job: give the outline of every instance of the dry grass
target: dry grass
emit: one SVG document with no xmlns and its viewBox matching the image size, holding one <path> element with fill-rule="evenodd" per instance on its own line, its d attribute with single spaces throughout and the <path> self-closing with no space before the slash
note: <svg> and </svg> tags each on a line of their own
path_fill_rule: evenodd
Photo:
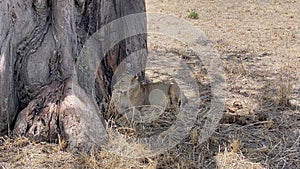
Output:
<svg viewBox="0 0 300 169">
<path fill-rule="evenodd" d="M 5 139 L 1 138 L 0 151 L 1 151 L 0 158 L 0 165 L 4 168 L 72 168 L 73 164 L 75 164 L 74 156 L 70 153 L 60 151 L 60 147 L 56 144 L 40 143 L 39 144 L 32 142 L 25 138 L 19 138 L 12 140 L 7 138 Z"/>
<path fill-rule="evenodd" d="M 6 138 L 1 138 L 0 147 L 0 167 L 7 169 L 22 168 L 35 168 L 39 169 L 42 168 L 105 168 L 109 169 L 113 168 L 117 168 L 121 169 L 126 168 L 141 168 L 152 169 L 156 167 L 156 162 L 149 158 L 139 159 L 126 158 L 126 157 L 113 154 L 107 151 L 96 152 L 92 151 L 88 154 L 76 154 L 63 151 L 60 146 L 56 144 L 42 143 L 36 143 L 32 142 L 25 138 L 17 138 L 13 140 Z M 119 145 L 123 144 L 119 139 Z"/>
<path fill-rule="evenodd" d="M 218 168 L 223 169 L 262 169 L 263 167 L 258 163 L 254 163 L 245 159 L 245 158 L 243 155 L 231 152 L 224 151 L 226 152 L 222 153 L 219 153 L 216 157 L 217 164 Z"/>
</svg>

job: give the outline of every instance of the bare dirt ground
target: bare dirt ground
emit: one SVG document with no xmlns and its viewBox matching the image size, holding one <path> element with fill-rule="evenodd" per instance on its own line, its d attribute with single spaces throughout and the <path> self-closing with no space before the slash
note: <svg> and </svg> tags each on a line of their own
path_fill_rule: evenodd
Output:
<svg viewBox="0 0 300 169">
<path fill-rule="evenodd" d="M 170 14 L 185 19 L 205 33 L 214 47 L 219 53 L 223 63 L 227 86 L 226 99 L 226 110 L 215 133 L 202 144 L 197 144 L 197 138 L 199 134 L 197 126 L 190 132 L 190 136 L 174 148 L 159 156 L 142 159 L 133 159 L 121 157 L 104 151 L 87 155 L 72 154 L 63 151 L 64 144 L 55 145 L 43 143 L 34 143 L 25 139 L 21 139 L 12 141 L 6 138 L 0 139 L 0 168 L 41 168 L 290 168 L 300 168 L 300 79 L 300 14 L 300 1 L 288 0 L 284 1 L 232 0 L 225 1 L 219 0 L 202 1 L 198 0 L 146 0 L 148 12 Z M 148 44 L 150 55 L 160 57 L 181 57 L 188 62 L 195 54 L 189 50 L 188 46 L 163 36 L 149 34 Z M 191 70 L 200 84 L 203 79 L 203 69 L 199 66 Z M 156 75 L 149 70 L 148 74 L 152 81 L 167 80 L 169 76 Z M 192 19 L 187 16 L 194 10 L 198 15 L 197 19 Z M 162 23 L 153 23 L 158 25 Z"/>
</svg>

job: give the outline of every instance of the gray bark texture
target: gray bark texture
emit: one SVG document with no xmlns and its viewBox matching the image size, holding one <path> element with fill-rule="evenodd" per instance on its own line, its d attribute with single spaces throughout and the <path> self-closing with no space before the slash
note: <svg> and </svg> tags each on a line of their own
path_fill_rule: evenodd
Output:
<svg viewBox="0 0 300 169">
<path fill-rule="evenodd" d="M 145 0 L 14 0 L 0 0 L 0 6 L 0 134 L 8 134 L 12 129 L 11 133 L 16 136 L 25 136 L 37 141 L 58 142 L 59 137 L 65 139 L 68 143 L 68 148 L 72 151 L 87 151 L 92 147 L 96 147 L 106 142 L 108 138 L 105 128 L 103 113 L 106 109 L 103 103 L 107 103 L 112 93 L 112 78 L 117 67 L 127 56 L 136 51 L 146 48 L 146 33 L 129 37 L 112 46 L 102 61 L 96 54 L 88 58 L 94 65 L 82 65 L 82 60 L 79 56 L 84 45 L 91 36 L 105 25 L 116 19 L 132 14 L 145 12 Z M 104 36 L 108 38 L 98 43 L 100 53 L 106 42 L 111 40 L 109 36 Z M 141 63 L 141 59 L 131 60 L 133 65 Z M 103 32 L 107 35 L 111 34 L 113 30 L 108 29 Z M 146 30 L 146 19 L 141 23 Z"/>
</svg>

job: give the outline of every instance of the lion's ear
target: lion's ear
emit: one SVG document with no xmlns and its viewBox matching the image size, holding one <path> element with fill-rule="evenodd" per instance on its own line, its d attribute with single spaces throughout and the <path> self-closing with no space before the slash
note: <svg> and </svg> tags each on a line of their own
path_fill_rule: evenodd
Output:
<svg viewBox="0 0 300 169">
<path fill-rule="evenodd" d="M 138 76 L 134 76 L 131 80 L 131 83 L 129 88 L 132 89 L 136 90 L 140 88 L 141 82 L 139 81 L 139 77 Z"/>
<path fill-rule="evenodd" d="M 132 83 L 139 80 L 139 78 L 136 74 L 131 80 L 131 84 Z"/>
</svg>

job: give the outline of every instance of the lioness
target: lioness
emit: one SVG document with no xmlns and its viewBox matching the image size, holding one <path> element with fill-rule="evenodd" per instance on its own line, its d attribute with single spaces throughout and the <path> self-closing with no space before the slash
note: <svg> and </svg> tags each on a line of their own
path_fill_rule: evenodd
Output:
<svg viewBox="0 0 300 169">
<path fill-rule="evenodd" d="M 180 105 L 182 100 L 179 86 L 176 84 L 169 84 L 160 82 L 156 83 L 143 84 L 140 79 L 139 77 L 135 76 L 131 81 L 131 85 L 129 88 L 129 98 L 132 106 L 152 105 L 166 107 L 171 105 L 175 105 L 179 106 Z M 182 95 L 184 100 L 185 99 L 184 95 Z"/>
</svg>

